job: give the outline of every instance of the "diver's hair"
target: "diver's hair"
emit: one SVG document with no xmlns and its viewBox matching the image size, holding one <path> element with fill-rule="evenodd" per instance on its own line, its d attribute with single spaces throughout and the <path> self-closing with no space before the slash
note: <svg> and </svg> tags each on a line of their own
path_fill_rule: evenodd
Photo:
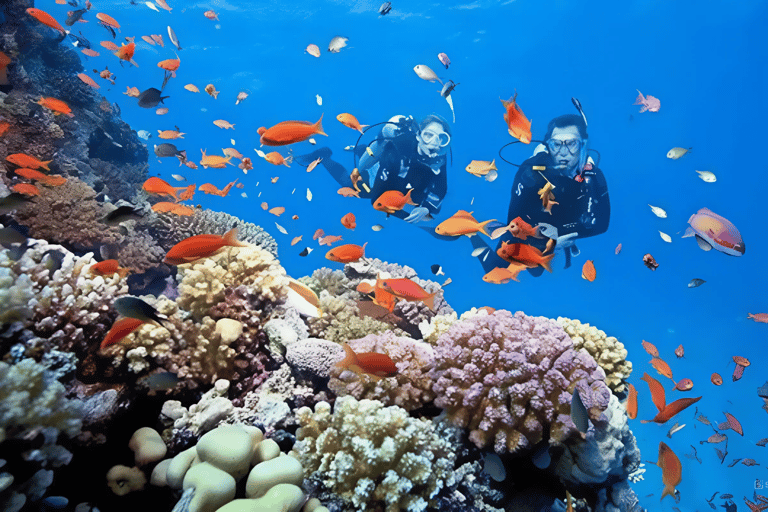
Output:
<svg viewBox="0 0 768 512">
<path fill-rule="evenodd" d="M 571 126 L 576 126 L 579 132 L 581 138 L 585 140 L 588 139 L 587 127 L 582 116 L 574 114 L 566 114 L 557 117 L 551 120 L 548 125 L 544 140 L 546 141 L 550 139 L 555 128 L 565 128 Z"/>
<path fill-rule="evenodd" d="M 441 125 L 446 133 L 450 136 L 452 136 L 450 126 L 447 120 L 440 116 L 435 114 L 432 114 L 427 116 L 419 123 L 419 127 L 418 131 L 421 132 L 427 126 L 432 123 L 437 123 Z"/>
</svg>

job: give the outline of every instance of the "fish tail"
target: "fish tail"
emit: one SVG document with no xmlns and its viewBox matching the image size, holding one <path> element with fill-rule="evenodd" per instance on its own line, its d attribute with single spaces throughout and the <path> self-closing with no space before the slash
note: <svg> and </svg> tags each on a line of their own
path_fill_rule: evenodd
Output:
<svg viewBox="0 0 768 512">
<path fill-rule="evenodd" d="M 248 244 L 242 242 L 237 239 L 238 230 L 236 226 L 226 233 L 223 237 L 227 245 L 235 247 L 244 247 L 248 245 Z"/>
<path fill-rule="evenodd" d="M 51 160 L 47 161 L 42 161 L 41 164 L 41 168 L 46 169 L 44 170 L 50 171 L 50 168 L 47 166 L 53 161 Z"/>
<path fill-rule="evenodd" d="M 322 124 L 323 114 L 321 114 L 321 116 L 319 120 L 313 125 L 314 133 L 318 135 L 321 135 L 328 136 L 324 131 Z"/>
<path fill-rule="evenodd" d="M 434 297 L 437 293 L 438 292 L 433 292 L 433 293 L 421 300 L 431 311 L 434 311 Z"/>
<path fill-rule="evenodd" d="M 632 104 L 634 105 L 640 105 L 645 99 L 642 93 L 638 90 L 637 90 L 639 94 L 635 101 L 636 102 Z"/>
<path fill-rule="evenodd" d="M 498 219 L 490 219 L 479 224 L 479 229 L 477 230 L 488 236 L 490 236 L 486 229 L 485 230 L 486 225 L 497 220 Z"/>
<path fill-rule="evenodd" d="M 674 486 L 669 485 L 665 487 L 663 491 L 660 500 L 661 502 L 665 496 L 671 496 L 674 500 L 675 492 Z"/>
<path fill-rule="evenodd" d="M 548 272 L 552 273 L 551 265 L 551 261 L 554 257 L 554 254 L 550 254 L 543 259 L 541 263 L 541 266 L 545 268 Z"/>
<path fill-rule="evenodd" d="M 344 348 L 345 353 L 345 357 L 341 361 L 337 362 L 335 366 L 342 368 L 348 369 L 352 369 L 353 366 L 357 366 L 358 364 L 357 356 L 353 349 L 349 345 L 348 343 L 343 343 L 342 347 Z"/>
<path fill-rule="evenodd" d="M 498 170 L 495 164 L 495 158 L 491 163 L 489 169 L 490 170 Z"/>
<path fill-rule="evenodd" d="M 412 200 L 411 195 L 413 189 L 408 189 L 408 190 L 404 197 L 405 201 L 404 204 L 409 204 L 414 206 L 418 205 Z"/>
</svg>

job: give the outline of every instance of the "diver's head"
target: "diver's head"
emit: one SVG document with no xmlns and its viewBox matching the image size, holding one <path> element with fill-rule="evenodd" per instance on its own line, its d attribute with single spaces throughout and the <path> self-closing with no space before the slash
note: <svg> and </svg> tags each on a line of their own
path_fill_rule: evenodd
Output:
<svg viewBox="0 0 768 512">
<path fill-rule="evenodd" d="M 576 169 L 580 172 L 586 161 L 587 144 L 588 138 L 586 124 L 581 116 L 567 114 L 555 118 L 549 123 L 545 139 L 546 146 L 553 162 L 554 168 L 561 170 L 571 170 Z"/>
<path fill-rule="evenodd" d="M 446 120 L 437 115 L 429 115 L 422 120 L 419 124 L 419 129 L 416 135 L 417 143 L 417 148 L 419 156 L 424 158 L 433 159 L 444 156 L 447 152 L 450 144 L 451 139 L 450 126 Z"/>
</svg>

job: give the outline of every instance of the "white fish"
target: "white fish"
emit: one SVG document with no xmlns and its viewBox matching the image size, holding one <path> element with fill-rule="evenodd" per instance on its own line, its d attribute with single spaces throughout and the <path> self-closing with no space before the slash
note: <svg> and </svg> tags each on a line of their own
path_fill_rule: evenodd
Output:
<svg viewBox="0 0 768 512">
<path fill-rule="evenodd" d="M 309 138 L 308 141 L 310 144 L 314 145 L 316 144 L 316 140 L 313 138 Z"/>
<path fill-rule="evenodd" d="M 312 194 L 309 188 L 307 188 L 307 191 L 306 196 L 308 201 L 311 201 L 312 199 Z"/>
<path fill-rule="evenodd" d="M 167 28 L 169 37 L 172 43 L 176 46 L 178 50 L 182 50 L 177 37 L 175 33 L 172 28 L 169 25 Z"/>
<path fill-rule="evenodd" d="M 448 104 L 452 111 L 453 117 L 453 122 L 455 123 L 456 121 L 455 116 L 455 112 L 452 99 L 450 94 L 449 94 L 445 96 L 445 98 Z"/>
<path fill-rule="evenodd" d="M 186 179 L 184 176 L 177 174 L 172 174 L 172 177 L 177 181 L 186 181 Z"/>
<path fill-rule="evenodd" d="M 648 206 L 650 207 L 652 211 L 657 217 L 662 218 L 666 218 L 667 214 L 665 210 L 659 207 L 653 206 L 649 204 Z"/>
<path fill-rule="evenodd" d="M 355 147 L 354 145 L 349 145 L 344 148 L 345 151 L 353 151 Z"/>
<path fill-rule="evenodd" d="M 715 174 L 709 171 L 698 171 L 698 170 L 694 172 L 697 172 L 700 178 L 704 181 L 708 183 L 712 183 L 716 182 L 716 178 Z"/>
<path fill-rule="evenodd" d="M 442 84 L 443 83 L 433 70 L 427 66 L 422 64 L 418 64 L 413 68 L 415 72 L 421 79 L 432 82 L 437 81 Z"/>
<path fill-rule="evenodd" d="M 255 150 L 259 157 L 264 158 L 265 158 L 266 154 L 262 151 L 258 149 L 255 149 Z"/>
<path fill-rule="evenodd" d="M 247 198 L 248 197 L 246 193 L 244 192 L 242 192 L 241 195 L 243 198 Z"/>
<path fill-rule="evenodd" d="M 230 139 L 230 141 L 233 146 L 237 144 L 236 143 L 234 139 Z"/>
<path fill-rule="evenodd" d="M 347 46 L 348 38 L 341 36 L 335 36 L 330 42 L 328 47 L 328 51 L 333 53 L 337 53 L 343 48 Z"/>
<path fill-rule="evenodd" d="M 480 255 L 487 250 L 488 250 L 488 247 L 480 247 L 475 249 L 474 249 L 471 254 L 472 257 L 476 257 Z"/>
<path fill-rule="evenodd" d="M 282 233 L 287 235 L 288 233 L 286 229 L 277 223 L 275 223 L 276 226 L 278 230 Z"/>
<path fill-rule="evenodd" d="M 659 231 L 661 237 L 664 241 L 668 243 L 672 243 L 672 238 L 667 234 L 661 231 Z"/>
<path fill-rule="evenodd" d="M 158 7 L 152 2 L 145 2 L 145 5 L 151 9 L 157 12 L 160 12 Z"/>
<path fill-rule="evenodd" d="M 149 131 L 145 130 L 139 130 L 137 133 L 137 135 L 141 138 L 145 140 L 148 140 L 152 135 Z"/>
<path fill-rule="evenodd" d="M 470 203 L 470 205 L 473 205 L 474 199 L 474 197 L 473 197 Z"/>
<path fill-rule="evenodd" d="M 322 106 L 322 101 L 323 103 L 322 97 L 320 95 L 316 95 L 316 99 L 317 105 Z"/>
<path fill-rule="evenodd" d="M 381 231 L 383 228 L 383 226 L 379 224 L 377 224 L 372 226 L 372 230 L 377 231 Z"/>
<path fill-rule="evenodd" d="M 680 158 L 693 148 L 686 149 L 681 147 L 675 147 L 670 149 L 667 154 L 667 158 L 671 159 L 675 159 L 675 160 Z"/>
<path fill-rule="evenodd" d="M 681 430 L 687 425 L 685 424 L 679 425 L 679 423 L 674 423 L 676 424 L 672 427 L 671 427 L 667 434 L 667 437 L 671 438 L 673 434 Z"/>
</svg>

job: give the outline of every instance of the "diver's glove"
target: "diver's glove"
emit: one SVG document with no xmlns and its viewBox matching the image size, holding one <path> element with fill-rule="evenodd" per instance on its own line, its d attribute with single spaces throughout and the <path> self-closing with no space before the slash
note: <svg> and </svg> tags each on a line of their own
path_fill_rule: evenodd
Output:
<svg viewBox="0 0 768 512">
<path fill-rule="evenodd" d="M 563 249 L 568 248 L 574 245 L 577 237 L 578 237 L 578 233 L 572 233 L 557 237 L 556 241 L 556 245 L 555 249 Z"/>
<path fill-rule="evenodd" d="M 429 215 L 429 210 L 425 207 L 415 207 L 410 213 L 404 220 L 407 222 L 414 223 L 424 220 L 427 215 Z"/>
</svg>

